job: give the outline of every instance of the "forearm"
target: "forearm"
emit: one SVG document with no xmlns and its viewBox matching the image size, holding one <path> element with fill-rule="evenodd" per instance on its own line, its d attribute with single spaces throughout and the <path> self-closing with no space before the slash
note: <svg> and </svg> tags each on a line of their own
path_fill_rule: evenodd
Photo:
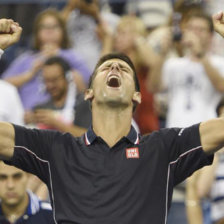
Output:
<svg viewBox="0 0 224 224">
<path fill-rule="evenodd" d="M 196 189 L 197 184 L 197 180 L 200 175 L 200 170 L 199 170 L 190 177 L 187 179 L 186 186 L 186 198 L 185 205 L 186 203 L 186 208 L 188 223 L 191 224 L 203 224 L 203 218 L 201 206 L 200 199 L 197 193 L 197 187 Z"/>
<path fill-rule="evenodd" d="M 70 15 L 70 14 L 74 9 L 74 8 L 68 5 L 66 5 L 61 12 L 61 15 L 64 20 L 67 21 Z"/>
<path fill-rule="evenodd" d="M 199 201 L 195 200 L 187 200 L 186 202 L 187 218 L 189 224 L 203 224 L 203 216 L 201 206 Z"/>
<path fill-rule="evenodd" d="M 29 71 L 18 75 L 6 78 L 5 79 L 5 80 L 18 88 L 22 86 L 28 82 L 34 77 L 35 73 L 33 71 Z"/>
<path fill-rule="evenodd" d="M 102 39 L 102 47 L 101 54 L 102 56 L 109 53 L 113 51 L 113 38 L 111 34 L 105 34 L 105 35 Z"/>
<path fill-rule="evenodd" d="M 205 56 L 201 60 L 201 62 L 204 67 L 205 71 L 207 75 L 214 87 L 214 88 L 220 92 L 224 92 L 224 79 L 219 72 L 211 63 L 209 60 L 209 58 Z"/>
<path fill-rule="evenodd" d="M 150 72 L 147 78 L 147 84 L 148 90 L 154 93 L 160 92 L 162 89 L 163 88 L 162 83 L 162 69 L 165 59 L 163 56 L 158 55 L 157 57 L 156 55 L 156 59 L 153 65 L 150 69 Z"/>
<path fill-rule="evenodd" d="M 201 169 L 200 175 L 197 181 L 197 186 L 196 186 L 198 194 L 200 198 L 204 198 L 208 196 L 211 189 L 212 185 L 214 181 L 215 173 L 215 171 L 217 167 L 218 162 L 218 158 L 217 153 L 214 158 L 213 164 L 211 166 L 207 166 Z"/>
<path fill-rule="evenodd" d="M 150 67 L 150 68 L 155 64 L 157 56 L 157 54 L 149 44 L 148 44 L 143 36 L 139 36 L 141 37 L 136 38 L 135 44 L 137 56 L 140 63 L 141 64 L 146 67 Z"/>
<path fill-rule="evenodd" d="M 9 123 L 4 122 L 0 122 L 0 160 L 5 160 L 9 159 L 13 156 L 14 146 L 15 145 L 14 138 L 15 135 L 13 126 Z"/>
</svg>

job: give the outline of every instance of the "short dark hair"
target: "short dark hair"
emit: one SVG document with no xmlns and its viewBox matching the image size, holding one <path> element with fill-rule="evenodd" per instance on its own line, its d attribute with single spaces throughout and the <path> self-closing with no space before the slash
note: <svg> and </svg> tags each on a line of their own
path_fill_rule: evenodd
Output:
<svg viewBox="0 0 224 224">
<path fill-rule="evenodd" d="M 106 61 L 110 60 L 111 59 L 119 59 L 126 62 L 131 68 L 133 72 L 134 75 L 135 89 L 138 92 L 140 92 L 140 87 L 137 75 L 136 70 L 133 63 L 132 62 L 130 58 L 126 55 L 122 53 L 110 53 L 101 57 L 96 65 L 92 74 L 89 80 L 89 83 L 88 87 L 91 88 L 94 78 L 95 78 L 97 69 L 99 68 L 101 64 L 102 64 Z"/>
<path fill-rule="evenodd" d="M 209 30 L 211 33 L 215 30 L 214 29 L 212 18 L 210 15 L 203 11 L 199 11 L 201 12 L 194 12 L 188 15 L 188 18 L 186 18 L 187 21 L 192 18 L 200 18 L 206 20 L 209 26 Z"/>
<path fill-rule="evenodd" d="M 64 72 L 64 76 L 66 76 L 66 74 L 71 68 L 69 64 L 66 60 L 61 57 L 57 56 L 54 56 L 49 58 L 45 61 L 44 65 L 52 65 L 56 64 L 60 65 Z"/>
</svg>

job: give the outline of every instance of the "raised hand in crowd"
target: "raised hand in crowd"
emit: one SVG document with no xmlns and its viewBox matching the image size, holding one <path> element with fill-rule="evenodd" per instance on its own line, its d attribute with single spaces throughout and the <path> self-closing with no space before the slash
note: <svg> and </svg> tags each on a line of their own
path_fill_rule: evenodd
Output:
<svg viewBox="0 0 224 224">
<path fill-rule="evenodd" d="M 15 43 L 19 41 L 22 31 L 22 29 L 17 22 L 15 22 L 11 19 L 0 19 L 0 48 L 3 50 Z"/>
<path fill-rule="evenodd" d="M 213 23 L 215 31 L 221 35 L 223 38 L 224 36 L 224 14 L 221 10 L 221 12 L 214 14 L 212 20 L 213 18 Z"/>
</svg>

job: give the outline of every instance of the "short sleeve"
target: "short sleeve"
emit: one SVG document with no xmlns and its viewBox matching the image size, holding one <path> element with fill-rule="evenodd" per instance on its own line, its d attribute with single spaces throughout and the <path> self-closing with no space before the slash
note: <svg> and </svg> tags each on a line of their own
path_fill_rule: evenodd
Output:
<svg viewBox="0 0 224 224">
<path fill-rule="evenodd" d="M 59 137 L 62 133 L 55 131 L 47 130 L 29 129 L 18 125 L 14 125 L 15 133 L 15 143 L 14 152 L 13 156 L 10 161 L 5 161 L 8 165 L 13 165 L 25 171 L 32 173 L 36 175 L 46 183 L 49 178 L 46 174 L 48 174 L 49 164 L 50 158 L 53 151 L 54 143 L 55 139 Z"/>
<path fill-rule="evenodd" d="M 161 137 L 162 137 L 165 149 L 167 151 L 169 158 L 169 164 L 171 172 L 173 172 L 174 181 L 174 185 L 175 185 L 181 182 L 189 176 L 194 172 L 204 166 L 212 164 L 214 155 L 207 155 L 202 148 L 200 139 L 199 128 L 199 124 L 198 124 L 185 128 L 175 128 L 165 129 L 161 131 Z"/>
</svg>

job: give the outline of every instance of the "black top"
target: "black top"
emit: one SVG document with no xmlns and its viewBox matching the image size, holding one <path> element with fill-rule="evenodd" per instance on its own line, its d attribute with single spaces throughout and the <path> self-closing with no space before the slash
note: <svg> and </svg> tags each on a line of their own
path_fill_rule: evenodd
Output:
<svg viewBox="0 0 224 224">
<path fill-rule="evenodd" d="M 120 140 L 111 148 L 104 142 L 102 138 L 96 136 L 91 127 L 86 134 L 80 138 L 75 138 L 68 133 L 64 134 L 56 131 L 29 129 L 15 125 L 15 149 L 11 164 L 30 172 L 36 175 L 46 183 L 49 189 L 55 217 L 58 223 L 95 224 L 146 224 L 150 223 L 155 224 L 166 223 L 167 216 L 167 212 L 171 202 L 173 187 L 182 181 L 196 170 L 204 166 L 212 163 L 213 156 L 207 156 L 202 149 L 200 141 L 199 130 L 199 125 L 195 125 L 188 128 L 182 129 L 175 128 L 169 129 L 163 129 L 146 136 L 139 137 L 133 126 L 128 135 Z"/>
</svg>

